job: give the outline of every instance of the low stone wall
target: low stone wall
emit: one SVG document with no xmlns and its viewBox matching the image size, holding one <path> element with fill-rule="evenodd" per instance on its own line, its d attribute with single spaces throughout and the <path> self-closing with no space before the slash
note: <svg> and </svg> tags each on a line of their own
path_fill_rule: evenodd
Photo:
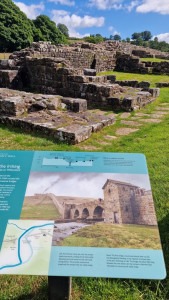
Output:
<svg viewBox="0 0 169 300">
<path fill-rule="evenodd" d="M 139 73 L 146 74 L 150 73 L 155 74 L 165 74 L 169 75 L 169 63 L 168 61 L 154 62 L 141 61 L 140 58 L 136 57 L 137 56 L 132 56 L 128 54 L 129 55 L 120 55 L 117 57 L 115 71 L 119 71 L 133 73 Z"/>
<path fill-rule="evenodd" d="M 169 75 L 169 61 L 162 61 L 160 62 L 143 62 L 145 65 L 145 67 L 150 69 L 151 71 L 151 73 L 156 74 L 164 74 Z"/>
<path fill-rule="evenodd" d="M 145 64 L 141 62 L 139 58 L 135 56 L 131 56 L 131 55 L 126 54 L 124 55 L 120 55 L 117 57 L 115 71 L 119 71 L 133 73 L 138 73 L 145 74 L 149 73 L 149 68 L 144 66 L 146 65 Z"/>
<path fill-rule="evenodd" d="M 100 130 L 104 127 L 113 124 L 115 121 L 114 115 L 106 116 L 90 112 L 87 111 L 87 104 L 86 100 L 78 99 L 64 98 L 60 96 L 27 93 L 5 89 L 0 89 L 0 123 L 3 124 L 14 127 L 18 127 L 26 132 L 37 133 L 48 138 L 51 138 L 58 142 L 59 141 L 71 144 L 79 143 L 90 137 L 92 133 Z"/>
<path fill-rule="evenodd" d="M 169 82 L 158 82 L 160 83 L 156 83 L 156 87 L 160 88 L 169 87 Z"/>
</svg>

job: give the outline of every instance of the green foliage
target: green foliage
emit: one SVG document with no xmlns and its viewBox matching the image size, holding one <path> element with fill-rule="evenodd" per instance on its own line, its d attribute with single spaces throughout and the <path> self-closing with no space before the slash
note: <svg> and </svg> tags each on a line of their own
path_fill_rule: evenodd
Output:
<svg viewBox="0 0 169 300">
<path fill-rule="evenodd" d="M 16 50 L 19 50 L 28 46 L 34 41 L 50 41 L 55 44 L 66 43 L 66 38 L 64 34 L 57 28 L 55 22 L 51 21 L 49 17 L 43 15 L 38 17 L 33 21 L 29 20 L 25 14 L 10 0 L 0 0 L 0 52 L 12 52 Z"/>
<path fill-rule="evenodd" d="M 122 40 L 121 39 L 121 36 L 117 34 L 116 33 L 113 37 L 113 40 L 118 41 Z"/>
<path fill-rule="evenodd" d="M 104 38 L 99 34 L 95 34 L 97 35 L 91 35 L 87 37 L 84 38 L 85 42 L 93 43 L 96 44 L 104 41 Z"/>
<path fill-rule="evenodd" d="M 152 39 L 151 41 L 152 35 L 150 31 L 142 31 L 144 32 L 136 33 L 138 32 L 133 33 L 131 37 L 133 41 L 131 43 L 139 46 L 150 47 L 150 48 L 159 50 L 163 52 L 169 52 L 169 44 L 164 41 L 160 42 L 159 42 L 157 37 L 155 37 L 153 41 Z"/>
<path fill-rule="evenodd" d="M 138 33 L 136 32 L 132 34 L 132 38 L 133 40 L 137 40 L 141 38 L 143 41 L 149 41 L 152 37 L 152 35 L 150 31 L 145 31 Z"/>
<path fill-rule="evenodd" d="M 36 28 L 37 31 L 38 29 L 38 35 L 40 32 L 41 41 L 49 41 L 55 44 L 67 43 L 66 42 L 66 38 L 62 33 L 57 27 L 54 21 L 51 21 L 49 17 L 45 15 L 41 15 L 37 17 L 33 22 Z"/>
<path fill-rule="evenodd" d="M 57 27 L 62 33 L 63 34 L 67 37 L 69 37 L 69 31 L 66 25 L 64 24 L 58 23 Z"/>
<path fill-rule="evenodd" d="M 20 11 L 20 9 L 11 1 L 13 0 L 0 0 L 0 51 L 3 52 L 7 52 L 5 51 L 11 52 L 15 50 L 19 50 L 29 45 L 33 42 L 33 26 L 32 22 L 28 19 L 24 13 Z"/>
</svg>

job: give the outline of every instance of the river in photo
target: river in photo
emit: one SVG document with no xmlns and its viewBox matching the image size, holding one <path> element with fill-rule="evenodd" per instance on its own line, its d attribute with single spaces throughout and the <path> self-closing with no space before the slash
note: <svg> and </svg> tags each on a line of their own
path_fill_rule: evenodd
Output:
<svg viewBox="0 0 169 300">
<path fill-rule="evenodd" d="M 70 222 L 68 223 L 55 223 L 54 228 L 52 244 L 53 246 L 57 245 L 60 241 L 76 232 L 80 229 L 85 227 L 90 225 L 85 223 Z"/>
</svg>

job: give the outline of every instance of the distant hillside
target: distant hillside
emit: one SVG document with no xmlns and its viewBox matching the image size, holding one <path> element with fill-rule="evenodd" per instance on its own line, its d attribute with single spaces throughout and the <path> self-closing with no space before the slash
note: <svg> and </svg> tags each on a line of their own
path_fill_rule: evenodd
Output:
<svg viewBox="0 0 169 300">
<path fill-rule="evenodd" d="M 36 194 L 33 196 L 27 196 L 25 197 L 21 215 L 22 220 L 23 219 L 53 219 L 59 219 L 63 218 L 64 214 L 64 210 L 65 204 L 79 204 L 84 203 L 91 202 L 98 199 L 91 198 L 64 196 L 57 196 L 51 193 L 47 194 Z"/>
</svg>

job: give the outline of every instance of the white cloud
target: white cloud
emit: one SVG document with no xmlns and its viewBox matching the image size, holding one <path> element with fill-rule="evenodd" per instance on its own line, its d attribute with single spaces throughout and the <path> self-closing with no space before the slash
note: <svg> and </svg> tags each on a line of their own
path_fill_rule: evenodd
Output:
<svg viewBox="0 0 169 300">
<path fill-rule="evenodd" d="M 122 0 L 89 0 L 89 6 L 94 7 L 95 7 L 101 10 L 112 9 L 122 9 L 123 7 L 123 5 L 121 3 L 124 1 Z"/>
<path fill-rule="evenodd" d="M 168 43 L 169 43 L 169 33 L 161 33 L 161 34 L 154 36 L 153 39 L 156 37 L 157 37 L 159 42 L 164 41 Z"/>
<path fill-rule="evenodd" d="M 120 33 L 112 26 L 111 25 L 108 29 L 111 34 L 112 35 L 116 35 L 116 34 L 120 35 Z"/>
<path fill-rule="evenodd" d="M 144 188 L 147 190 L 151 189 L 149 180 L 148 175 L 138 174 L 128 174 L 106 173 L 68 173 L 60 172 L 62 173 L 38 172 L 31 172 L 30 175 L 26 191 L 26 196 L 35 195 L 33 194 L 39 193 L 43 194 L 48 193 L 52 193 L 58 196 L 63 196 L 86 197 L 103 198 L 103 192 L 102 188 L 105 183 L 107 179 L 118 180 L 123 182 L 127 182 L 134 185 Z"/>
<path fill-rule="evenodd" d="M 167 0 L 144 0 L 143 3 L 136 8 L 136 11 L 140 13 L 147 13 L 152 12 L 159 13 L 164 15 L 169 14 L 169 1 Z"/>
<path fill-rule="evenodd" d="M 44 4 L 42 2 L 36 5 L 32 4 L 33 5 L 27 5 L 22 2 L 14 2 L 20 9 L 20 10 L 26 14 L 28 18 L 33 19 L 35 19 L 45 8 Z"/>
<path fill-rule="evenodd" d="M 69 31 L 69 35 L 75 37 L 81 37 L 89 35 L 88 33 L 81 35 L 74 29 L 79 28 L 89 28 L 94 26 L 96 27 L 100 27 L 104 25 L 104 17 L 92 17 L 88 15 L 86 15 L 82 17 L 75 14 L 72 14 L 67 11 L 63 10 L 52 10 L 52 20 L 55 21 L 56 24 L 60 23 L 64 24 L 68 27 Z"/>
<path fill-rule="evenodd" d="M 134 9 L 132 8 L 135 8 L 138 4 L 139 2 L 137 0 L 135 1 L 130 1 L 132 2 L 128 5 L 126 5 L 127 10 L 130 12 Z"/>
<path fill-rule="evenodd" d="M 53 2 L 53 3 L 62 5 L 73 6 L 75 5 L 75 1 L 67 0 L 48 0 L 49 2 Z"/>
</svg>

